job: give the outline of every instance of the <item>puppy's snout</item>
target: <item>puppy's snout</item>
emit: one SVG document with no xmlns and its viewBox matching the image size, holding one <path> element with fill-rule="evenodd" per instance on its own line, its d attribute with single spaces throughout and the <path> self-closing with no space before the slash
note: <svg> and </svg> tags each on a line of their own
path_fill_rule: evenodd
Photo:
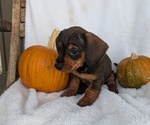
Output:
<svg viewBox="0 0 150 125">
<path fill-rule="evenodd" d="M 61 70 L 63 66 L 63 63 L 56 62 L 55 65 L 55 67 L 59 70 Z"/>
</svg>

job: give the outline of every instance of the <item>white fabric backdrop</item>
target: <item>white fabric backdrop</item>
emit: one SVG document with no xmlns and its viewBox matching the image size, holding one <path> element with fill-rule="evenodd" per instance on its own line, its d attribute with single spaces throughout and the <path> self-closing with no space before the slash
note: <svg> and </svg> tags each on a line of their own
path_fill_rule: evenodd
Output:
<svg viewBox="0 0 150 125">
<path fill-rule="evenodd" d="M 58 28 L 61 30 L 68 27 L 76 25 L 80 26 L 94 33 L 104 40 L 109 46 L 108 54 L 114 62 L 118 62 L 125 57 L 130 56 L 132 52 L 136 52 L 139 55 L 143 55 L 150 56 L 150 24 L 150 1 L 148 0 L 141 0 L 143 1 L 137 0 L 100 0 L 61 0 L 29 0 L 27 1 L 26 32 L 26 42 L 25 47 L 27 47 L 34 44 L 38 44 L 47 45 L 48 40 L 54 28 Z"/>
</svg>

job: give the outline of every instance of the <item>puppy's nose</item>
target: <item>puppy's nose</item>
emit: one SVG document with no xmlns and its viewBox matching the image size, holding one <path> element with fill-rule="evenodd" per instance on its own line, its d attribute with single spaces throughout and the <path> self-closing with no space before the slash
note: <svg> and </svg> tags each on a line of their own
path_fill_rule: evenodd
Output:
<svg viewBox="0 0 150 125">
<path fill-rule="evenodd" d="M 61 70 L 63 66 L 63 63 L 59 63 L 57 62 L 56 61 L 55 66 L 58 70 Z"/>
</svg>

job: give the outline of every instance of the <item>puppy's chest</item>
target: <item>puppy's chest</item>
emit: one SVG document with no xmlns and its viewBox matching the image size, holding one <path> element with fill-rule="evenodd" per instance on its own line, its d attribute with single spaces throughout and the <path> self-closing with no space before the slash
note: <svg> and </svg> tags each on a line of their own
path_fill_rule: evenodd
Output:
<svg viewBox="0 0 150 125">
<path fill-rule="evenodd" d="M 82 67 L 77 70 L 77 72 L 81 75 L 77 75 L 80 79 L 81 81 L 89 85 L 89 84 L 93 83 L 91 82 L 96 79 L 96 76 L 92 74 L 91 75 L 91 70 L 89 70 L 89 68 L 85 66 L 86 67 Z"/>
</svg>

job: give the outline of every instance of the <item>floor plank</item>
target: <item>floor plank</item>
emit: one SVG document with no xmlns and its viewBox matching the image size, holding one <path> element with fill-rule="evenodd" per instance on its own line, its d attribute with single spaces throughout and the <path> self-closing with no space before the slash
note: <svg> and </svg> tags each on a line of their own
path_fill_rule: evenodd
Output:
<svg viewBox="0 0 150 125">
<path fill-rule="evenodd" d="M 6 74 L 0 74 L 0 96 L 2 94 L 6 87 L 6 76 L 7 78 Z"/>
</svg>

